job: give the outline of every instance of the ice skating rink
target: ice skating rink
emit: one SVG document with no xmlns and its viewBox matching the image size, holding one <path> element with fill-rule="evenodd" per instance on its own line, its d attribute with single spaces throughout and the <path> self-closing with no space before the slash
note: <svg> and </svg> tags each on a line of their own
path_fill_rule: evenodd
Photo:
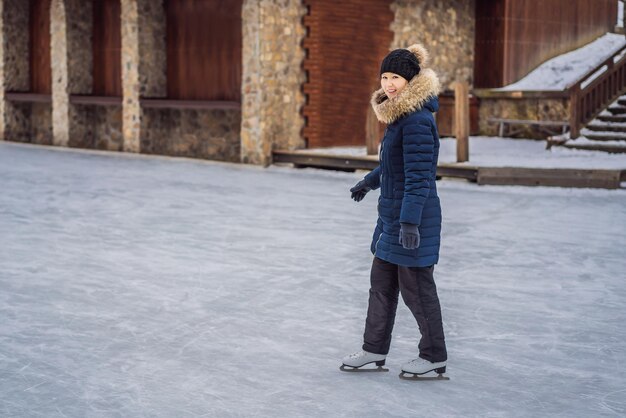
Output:
<svg viewBox="0 0 626 418">
<path fill-rule="evenodd" d="M 400 305 L 389 359 L 390 373 L 341 373 L 340 358 L 360 348 L 367 302 L 370 263 L 369 244 L 376 216 L 376 191 L 359 204 L 350 200 L 348 190 L 364 173 L 343 173 L 275 167 L 267 169 L 220 163 L 104 153 L 100 154 L 0 143 L 0 417 L 626 417 L 626 191 L 485 187 L 448 180 L 438 182 L 444 214 L 443 247 L 435 275 L 439 288 L 449 353 L 448 382 L 408 382 L 397 379 L 401 363 L 416 356 L 418 332 L 409 311 Z"/>
</svg>

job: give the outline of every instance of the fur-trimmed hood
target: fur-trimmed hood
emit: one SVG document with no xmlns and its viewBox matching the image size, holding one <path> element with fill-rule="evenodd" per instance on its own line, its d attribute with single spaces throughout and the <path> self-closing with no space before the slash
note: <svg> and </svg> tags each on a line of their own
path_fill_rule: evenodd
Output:
<svg viewBox="0 0 626 418">
<path fill-rule="evenodd" d="M 420 44 L 414 44 L 407 48 L 410 51 L 416 56 L 420 64 L 421 70 L 394 99 L 389 99 L 382 88 L 374 92 L 371 99 L 371 104 L 379 121 L 388 124 L 392 123 L 405 115 L 420 109 L 432 98 L 438 96 L 440 89 L 440 83 L 438 77 L 432 69 L 426 67 L 429 58 L 427 50 Z"/>
</svg>

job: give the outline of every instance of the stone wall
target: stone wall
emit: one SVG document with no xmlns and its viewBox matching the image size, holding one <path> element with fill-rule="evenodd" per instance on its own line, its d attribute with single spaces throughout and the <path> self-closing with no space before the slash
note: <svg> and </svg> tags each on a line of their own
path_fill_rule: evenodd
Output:
<svg viewBox="0 0 626 418">
<path fill-rule="evenodd" d="M 0 0 L 0 140 L 9 140 L 25 142 L 29 142 L 31 106 L 27 104 L 19 104 L 6 101 L 5 91 L 18 91 L 27 92 L 30 88 L 28 52 L 29 48 L 29 0 Z"/>
<path fill-rule="evenodd" d="M 290 149 L 304 148 L 302 132 L 304 119 L 301 113 L 305 98 L 301 87 L 306 77 L 302 65 L 304 58 L 304 51 L 302 44 L 305 34 L 305 29 L 302 22 L 306 9 L 300 0 L 243 0 L 243 65 L 242 90 L 241 162 L 266 165 L 270 163 L 272 150 L 277 148 Z"/>
<path fill-rule="evenodd" d="M 67 20 L 66 6 L 64 0 L 52 0 L 51 7 L 51 56 L 52 74 L 53 130 L 54 144 L 61 146 L 68 146 L 70 135 L 70 124 L 68 66 L 67 29 L 66 18 Z"/>
<path fill-rule="evenodd" d="M 70 101 L 73 94 L 89 95 L 92 91 L 92 2 L 81 0 L 51 0 L 52 105 L 40 103 L 36 104 L 10 103 L 4 100 L 4 90 L 29 91 L 28 30 L 29 0 L 0 0 L 2 44 L 0 48 L 0 78 L 3 87 L 0 98 L 0 136 L 13 132 L 12 137 L 42 143 L 52 142 L 56 145 L 119 149 L 119 127 L 122 135 L 122 149 L 126 151 L 170 154 L 263 164 L 269 164 L 273 148 L 299 148 L 303 146 L 302 129 L 305 122 L 300 112 L 305 99 L 301 89 L 305 76 L 302 66 L 304 51 L 301 45 L 305 32 L 301 21 L 306 11 L 300 0 L 243 0 L 243 41 L 242 110 L 210 110 L 142 109 L 140 98 L 164 98 L 167 94 L 166 19 L 163 0 L 121 0 L 122 32 L 122 70 L 123 100 L 121 112 L 113 107 L 100 108 L 93 105 L 75 105 Z M 45 121 L 46 115 L 52 116 L 50 121 Z"/>
<path fill-rule="evenodd" d="M 122 106 L 107 106 L 105 107 L 98 107 L 93 110 L 93 124 L 94 148 L 103 150 L 114 151 L 123 151 L 122 118 Z"/>
<path fill-rule="evenodd" d="M 149 121 L 150 128 L 143 130 L 141 141 L 141 153 L 201 158 L 239 163 L 241 150 L 239 136 L 239 131 L 241 124 L 241 114 L 239 110 L 154 109 L 143 109 L 144 120 Z"/>
<path fill-rule="evenodd" d="M 85 119 L 76 113 L 81 110 L 69 102 L 71 94 L 90 94 L 92 90 L 93 78 L 92 80 L 93 68 L 91 41 L 92 33 L 92 3 L 81 0 L 52 0 L 51 9 L 51 51 L 52 73 L 52 123 L 54 135 L 53 141 L 55 145 L 66 146 L 76 143 L 76 138 L 83 136 L 87 128 L 80 123 Z"/>
<path fill-rule="evenodd" d="M 166 18 L 163 0 L 140 0 L 139 3 L 139 50 L 140 54 L 139 65 L 139 88 L 140 96 L 148 98 L 155 97 L 167 97 L 167 61 L 166 38 Z"/>
<path fill-rule="evenodd" d="M 27 52 L 29 49 L 29 6 L 30 2 L 27 0 L 1 0 L 0 5 L 2 18 L 0 24 L 2 36 L 0 51 L 2 55 L 2 60 L 0 60 L 0 73 L 4 89 L 11 91 L 28 91 L 30 87 L 30 81 L 29 56 Z M 5 94 L 3 89 L 1 94 Z"/>
<path fill-rule="evenodd" d="M 75 105 L 76 111 L 72 114 L 76 119 L 73 123 L 77 126 L 81 127 L 80 135 L 75 135 L 70 138 L 69 146 L 74 147 L 98 149 L 112 151 L 123 151 L 122 123 L 122 106 L 106 106 L 84 105 Z"/>
<path fill-rule="evenodd" d="M 63 0 L 66 2 L 67 48 L 69 52 L 67 59 L 67 88 L 68 94 L 89 95 L 93 93 L 93 52 L 91 40 L 93 35 L 92 8 L 92 2 L 81 0 Z M 93 119 L 91 115 L 96 109 L 91 110 L 86 106 L 77 105 L 70 103 L 69 107 L 70 133 L 68 145 L 89 148 L 94 148 L 91 144 L 87 145 L 80 144 L 89 138 L 90 134 L 93 130 Z"/>
<path fill-rule="evenodd" d="M 480 99 L 479 118 L 479 127 L 480 135 L 494 136 L 498 136 L 498 124 L 493 123 L 489 123 L 488 118 L 495 118 L 514 119 L 523 120 L 541 120 L 564 121 L 569 120 L 570 113 L 569 106 L 569 100 L 565 98 L 561 99 L 529 98 L 486 98 L 484 97 Z M 525 138 L 545 139 L 548 135 L 530 127 L 518 126 L 514 126 L 515 130 L 520 129 L 522 131 L 514 136 Z"/>
<path fill-rule="evenodd" d="M 31 104 L 26 104 L 30 109 L 29 142 L 42 145 L 52 145 L 53 143 L 52 107 L 50 103 L 33 103 Z"/>
<path fill-rule="evenodd" d="M 2 133 L 2 140 L 31 143 L 31 121 L 32 103 L 5 102 L 4 123 L 4 129 Z"/>
<path fill-rule="evenodd" d="M 8 127 L 5 131 L 3 139 L 9 141 L 39 144 L 42 145 L 52 145 L 52 139 L 53 135 L 52 130 L 52 109 L 50 103 L 39 103 L 15 102 L 10 104 L 12 111 L 6 121 Z"/>
<path fill-rule="evenodd" d="M 119 151 L 123 150 L 122 131 L 122 106 L 76 105 L 71 104 L 70 109 L 70 117 L 72 129 L 69 146 L 98 149 L 113 151 Z M 81 0 L 65 0 L 68 6 L 68 18 L 72 28 L 68 33 L 68 43 L 70 51 L 77 50 L 81 53 L 70 53 L 68 61 L 68 88 L 71 94 L 81 94 L 88 95 L 93 93 L 93 53 L 91 40 L 93 31 L 92 14 L 92 3 Z"/>
<path fill-rule="evenodd" d="M 473 74 L 475 19 L 475 0 L 451 0 L 442 2 L 437 0 L 397 0 L 391 5 L 395 15 L 395 19 L 390 28 L 395 34 L 391 49 L 404 48 L 416 42 L 421 43 L 428 49 L 431 58 L 429 66 L 437 73 L 441 80 L 443 89 L 452 89 L 451 83 L 458 79 L 468 81 L 471 87 L 473 80 Z"/>
<path fill-rule="evenodd" d="M 93 53 L 92 48 L 93 20 L 92 2 L 83 0 L 64 0 L 66 3 L 67 23 L 68 28 L 67 32 L 68 66 L 68 89 L 70 94 L 91 94 L 93 86 Z"/>
<path fill-rule="evenodd" d="M 165 97 L 167 93 L 166 74 L 166 21 L 163 0 L 121 0 L 122 20 L 122 85 L 124 98 L 123 103 L 123 150 L 130 152 L 141 152 L 141 139 L 150 128 L 150 121 L 144 117 L 140 101 L 140 97 Z"/>
</svg>

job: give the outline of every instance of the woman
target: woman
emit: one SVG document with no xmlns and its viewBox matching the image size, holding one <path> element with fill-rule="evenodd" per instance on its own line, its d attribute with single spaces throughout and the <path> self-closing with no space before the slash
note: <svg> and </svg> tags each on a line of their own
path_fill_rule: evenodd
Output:
<svg viewBox="0 0 626 418">
<path fill-rule="evenodd" d="M 378 205 L 378 219 L 371 246 L 374 259 L 371 271 L 371 285 L 364 337 L 363 350 L 343 358 L 342 370 L 355 370 L 367 364 L 374 363 L 381 369 L 389 350 L 399 293 L 416 319 L 421 335 L 418 358 L 410 361 L 402 366 L 402 372 L 419 375 L 434 371 L 441 374 L 445 372 L 447 357 L 439 302 L 433 277 L 434 265 L 438 262 L 441 225 L 441 210 L 435 182 L 439 147 L 439 138 L 433 114 L 438 108 L 439 81 L 434 72 L 425 68 L 429 55 L 423 46 L 417 44 L 405 49 L 397 49 L 387 55 L 381 65 L 381 88 L 373 94 L 371 103 L 379 121 L 388 124 L 380 149 L 380 165 L 351 189 L 353 199 L 359 203 L 370 190 L 381 189 Z"/>
</svg>

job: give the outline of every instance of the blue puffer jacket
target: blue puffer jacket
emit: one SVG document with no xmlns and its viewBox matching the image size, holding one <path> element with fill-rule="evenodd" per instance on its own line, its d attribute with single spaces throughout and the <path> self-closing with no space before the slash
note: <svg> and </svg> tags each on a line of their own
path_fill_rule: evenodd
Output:
<svg viewBox="0 0 626 418">
<path fill-rule="evenodd" d="M 373 190 L 380 187 L 380 195 L 378 205 L 378 219 L 371 246 L 372 251 L 376 257 L 395 264 L 411 267 L 424 267 L 437 264 L 439 256 L 441 225 L 441 209 L 435 181 L 439 147 L 439 138 L 435 121 L 432 113 L 438 111 L 438 80 L 431 70 L 422 70 L 394 100 L 388 100 L 381 89 L 375 93 L 372 101 L 379 120 L 389 123 L 381 145 L 379 166 L 364 178 Z M 421 239 L 419 247 L 413 250 L 405 249 L 399 242 L 400 223 L 418 224 Z"/>
</svg>

